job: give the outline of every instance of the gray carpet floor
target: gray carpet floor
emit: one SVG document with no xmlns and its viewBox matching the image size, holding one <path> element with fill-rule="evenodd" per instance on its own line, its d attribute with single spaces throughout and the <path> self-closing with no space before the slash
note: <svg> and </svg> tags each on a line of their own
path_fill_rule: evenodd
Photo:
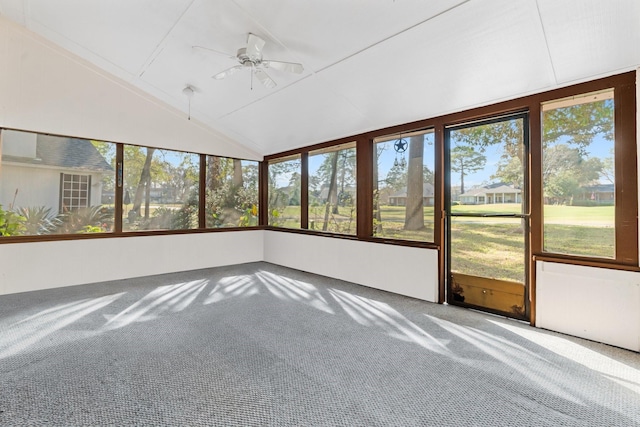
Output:
<svg viewBox="0 0 640 427">
<path fill-rule="evenodd" d="M 523 323 L 455 307 L 437 305 L 265 263 L 249 264 L 19 294 L 0 296 L 0 426 L 44 425 L 53 426 L 151 425 L 228 426 L 640 426 L 640 357 L 637 353 L 533 328 Z"/>
</svg>

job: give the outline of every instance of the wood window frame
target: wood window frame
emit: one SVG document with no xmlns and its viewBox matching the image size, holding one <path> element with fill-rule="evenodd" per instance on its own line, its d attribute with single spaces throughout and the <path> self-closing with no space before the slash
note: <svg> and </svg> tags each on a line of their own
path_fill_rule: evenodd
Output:
<svg viewBox="0 0 640 427">
<path fill-rule="evenodd" d="M 356 140 L 357 144 L 357 201 L 358 215 L 356 236 L 336 235 L 304 229 L 289 229 L 268 226 L 265 221 L 261 223 L 266 229 L 307 234 L 351 239 L 404 246 L 431 248 L 439 250 L 441 271 L 443 266 L 444 218 L 444 127 L 479 120 L 483 120 L 507 114 L 529 112 L 529 136 L 528 179 L 530 183 L 529 201 L 531 226 L 530 237 L 530 275 L 535 275 L 535 260 L 541 260 L 614 269 L 638 271 L 638 204 L 636 120 L 636 71 L 619 74 L 464 111 L 389 127 L 288 151 L 265 156 L 265 162 L 297 154 L 304 158 L 311 151 Z M 616 236 L 616 258 L 608 259 L 542 252 L 542 224 L 542 137 L 541 104 L 553 100 L 614 88 L 615 106 L 615 118 Z M 372 169 L 374 139 L 385 135 L 396 134 L 433 127 L 435 134 L 435 238 L 433 243 L 407 241 L 396 239 L 382 239 L 372 237 L 373 204 L 371 195 L 373 190 Z M 262 200 L 266 202 L 266 187 L 264 187 Z M 306 204 L 301 206 L 303 214 L 309 208 Z M 303 185 L 302 194 L 306 193 L 307 187 Z M 303 184 L 307 172 L 303 169 Z M 443 279 L 443 271 L 438 273 Z"/>
<path fill-rule="evenodd" d="M 444 218 L 444 127 L 452 125 L 522 111 L 529 111 L 530 138 L 529 171 L 531 211 L 531 229 L 530 248 L 532 266 L 538 260 L 634 271 L 640 271 L 638 267 L 638 211 L 636 97 L 636 71 L 620 74 L 473 109 L 375 130 L 297 149 L 268 155 L 259 164 L 259 225 L 254 227 L 205 229 L 202 203 L 198 229 L 152 231 L 122 232 L 122 185 L 116 185 L 114 232 L 76 235 L 27 236 L 2 237 L 0 244 L 35 241 L 78 240 L 89 238 L 126 237 L 213 232 L 246 231 L 258 229 L 267 229 L 345 239 L 439 250 L 440 265 L 443 266 Z M 615 104 L 616 250 L 616 258 L 612 260 L 542 252 L 541 103 L 570 96 L 607 89 L 614 88 Z M 430 243 L 376 238 L 372 237 L 373 204 L 371 195 L 373 188 L 372 175 L 373 141 L 376 137 L 433 127 L 435 135 L 435 158 L 434 242 Z M 315 150 L 356 141 L 357 163 L 357 236 L 308 231 L 308 152 Z M 268 226 L 268 162 L 292 155 L 300 155 L 302 167 L 301 190 L 301 230 Z M 116 183 L 122 183 L 123 143 L 113 142 L 116 146 Z M 200 167 L 201 190 L 205 179 L 206 168 Z M 443 296 L 444 273 L 440 267 L 439 276 Z M 535 268 L 531 268 L 531 275 L 535 274 Z M 202 166 L 204 154 L 200 154 Z M 203 201 L 202 190 L 199 201 Z"/>
<path fill-rule="evenodd" d="M 245 231 L 260 230 L 265 228 L 261 225 L 242 227 L 212 228 L 206 228 L 204 209 L 199 208 L 198 223 L 198 228 L 173 230 L 154 230 L 130 231 L 122 232 L 122 214 L 123 210 L 122 203 L 124 197 L 123 184 L 124 146 L 128 145 L 146 148 L 154 148 L 158 150 L 166 150 L 185 153 L 199 156 L 199 188 L 204 189 L 206 182 L 206 168 L 202 166 L 206 163 L 206 154 L 192 152 L 181 150 L 144 146 L 136 144 L 108 141 L 97 138 L 73 135 L 65 135 L 6 127 L 0 127 L 0 143 L 4 130 L 17 131 L 64 138 L 73 138 L 89 140 L 98 140 L 115 145 L 115 167 L 113 172 L 115 181 L 114 220 L 113 231 L 97 233 L 6 236 L 0 238 L 0 245 L 5 244 L 50 241 L 60 241 L 94 239 L 111 238 L 124 238 L 146 236 L 211 233 Z M 259 172 L 259 204 L 263 199 L 263 162 L 258 160 L 227 157 L 233 159 L 257 161 Z M 60 175 L 60 184 L 59 205 L 61 203 L 63 175 L 63 171 Z M 199 198 L 199 207 L 204 205 L 204 191 L 200 191 Z M 263 223 L 262 216 L 266 214 L 265 209 L 259 209 L 259 224 Z M 91 185 L 89 185 L 88 199 L 90 204 L 91 196 Z"/>
<path fill-rule="evenodd" d="M 532 236 L 532 254 L 535 260 L 550 261 L 589 266 L 615 268 L 625 270 L 638 270 L 638 192 L 637 171 L 636 76 L 635 71 L 550 91 L 536 96 L 537 104 L 531 106 L 531 122 L 532 140 L 537 143 L 531 153 L 533 166 L 532 187 L 532 200 L 538 202 L 533 204 L 532 215 L 532 229 L 536 231 Z M 543 251 L 543 229 L 544 221 L 542 209 L 543 194 L 542 185 L 542 118 L 541 104 L 550 101 L 599 91 L 612 88 L 614 92 L 614 148 L 615 178 L 615 258 L 609 259 L 577 255 L 560 254 Z"/>
</svg>

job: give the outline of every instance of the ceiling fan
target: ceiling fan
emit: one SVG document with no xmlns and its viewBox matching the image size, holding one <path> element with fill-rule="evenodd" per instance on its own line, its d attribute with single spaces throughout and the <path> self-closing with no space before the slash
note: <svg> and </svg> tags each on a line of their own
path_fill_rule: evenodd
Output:
<svg viewBox="0 0 640 427">
<path fill-rule="evenodd" d="M 250 68 L 252 79 L 254 75 L 266 88 L 274 88 L 277 84 L 265 71 L 266 68 L 271 68 L 277 70 L 300 74 L 304 71 L 303 64 L 263 59 L 262 50 L 265 44 L 265 40 L 249 32 L 247 42 L 247 46 L 239 49 L 235 58 L 240 64 L 213 75 L 213 78 L 219 80 L 223 79 L 244 68 Z"/>
</svg>

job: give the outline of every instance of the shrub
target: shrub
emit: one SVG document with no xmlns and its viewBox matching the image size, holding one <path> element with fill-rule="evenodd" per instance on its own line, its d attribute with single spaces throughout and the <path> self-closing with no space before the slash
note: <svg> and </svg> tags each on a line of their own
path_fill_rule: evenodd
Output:
<svg viewBox="0 0 640 427">
<path fill-rule="evenodd" d="M 20 235 L 24 234 L 25 226 L 24 227 L 25 218 L 22 216 L 11 211 L 5 211 L 0 204 L 0 236 L 13 236 Z"/>
<path fill-rule="evenodd" d="M 24 224 L 26 235 L 40 235 L 49 234 L 55 232 L 62 223 L 62 218 L 58 215 L 51 212 L 51 208 L 44 206 L 38 206 L 34 207 L 24 207 L 18 208 L 15 213 L 25 218 Z"/>
</svg>

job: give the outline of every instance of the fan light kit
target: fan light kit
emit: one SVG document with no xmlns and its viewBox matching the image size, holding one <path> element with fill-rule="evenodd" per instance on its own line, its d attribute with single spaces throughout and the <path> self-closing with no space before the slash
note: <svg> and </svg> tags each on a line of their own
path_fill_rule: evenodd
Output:
<svg viewBox="0 0 640 427">
<path fill-rule="evenodd" d="M 266 88 L 273 88 L 277 86 L 276 82 L 266 73 L 265 69 L 267 68 L 299 74 L 304 71 L 303 64 L 280 61 L 263 59 L 262 50 L 266 42 L 261 38 L 249 32 L 247 42 L 247 46 L 239 49 L 235 58 L 240 64 L 213 75 L 213 78 L 219 80 L 223 79 L 244 68 L 249 68 L 251 71 L 251 89 L 253 89 L 252 84 L 254 75 Z"/>
<path fill-rule="evenodd" d="M 190 111 L 191 113 L 191 100 L 193 97 L 195 92 L 192 86 L 188 85 L 182 90 L 182 92 L 188 99 L 188 120 L 190 120 L 191 116 Z"/>
</svg>

